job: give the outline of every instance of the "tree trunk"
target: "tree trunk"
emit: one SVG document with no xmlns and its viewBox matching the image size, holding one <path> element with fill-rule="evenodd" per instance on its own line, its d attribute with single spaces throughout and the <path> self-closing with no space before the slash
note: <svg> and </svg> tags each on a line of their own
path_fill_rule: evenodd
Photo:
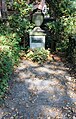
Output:
<svg viewBox="0 0 76 119">
<path fill-rule="evenodd" d="M 56 11 L 55 7 L 52 1 L 49 3 L 49 12 L 50 16 L 54 21 L 55 23 L 57 18 Z M 49 35 L 52 35 L 51 48 L 52 53 L 53 52 L 56 51 L 56 47 L 57 39 L 57 33 L 54 29 L 53 32 Z"/>
<path fill-rule="evenodd" d="M 51 43 L 51 50 L 52 52 L 56 51 L 56 41 L 53 40 Z"/>
<path fill-rule="evenodd" d="M 1 14 L 1 0 L 0 1 L 0 20 L 2 15 Z"/>
<path fill-rule="evenodd" d="M 2 18 L 5 19 L 7 18 L 7 9 L 6 0 L 2 0 Z"/>
</svg>

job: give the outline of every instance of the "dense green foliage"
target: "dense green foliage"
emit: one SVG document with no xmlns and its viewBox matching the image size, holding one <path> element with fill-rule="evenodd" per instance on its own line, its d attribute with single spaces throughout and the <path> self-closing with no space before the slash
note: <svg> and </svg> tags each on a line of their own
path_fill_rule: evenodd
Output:
<svg viewBox="0 0 76 119">
<path fill-rule="evenodd" d="M 52 41 L 51 49 L 52 48 L 54 48 L 53 51 L 57 49 L 56 48 L 62 51 L 66 51 L 69 58 L 70 55 L 71 59 L 68 60 L 72 61 L 73 58 L 76 57 L 75 51 L 76 49 L 76 1 L 74 0 L 58 0 L 60 1 L 51 0 L 49 4 L 50 9 L 49 13 L 50 11 L 50 16 L 54 18 L 54 21 L 53 21 L 49 23 L 47 23 L 47 25 L 49 29 L 51 34 L 53 34 Z M 72 36 L 74 41 L 73 43 L 72 38 Z M 71 38 L 71 42 L 70 40 Z M 67 52 L 68 51 L 70 52 Z"/>
<path fill-rule="evenodd" d="M 13 9 L 12 14 L 9 12 L 8 19 L 8 24 L 12 29 L 14 32 L 19 33 L 17 34 L 21 37 L 21 41 L 20 45 L 21 49 L 24 49 L 25 50 L 29 43 L 28 42 L 28 36 L 30 29 L 31 31 L 34 26 L 34 24 L 32 23 L 30 23 L 31 15 L 30 15 L 32 11 L 32 5 L 28 5 L 26 1 L 25 3 L 25 0 L 17 1 L 19 0 L 14 0 L 12 8 Z"/>
<path fill-rule="evenodd" d="M 19 59 L 20 45 L 21 41 L 24 36 L 25 39 L 25 35 L 27 31 L 30 28 L 28 27 L 32 28 L 31 27 L 29 19 L 29 13 L 31 6 L 27 5 L 25 1 L 24 0 L 20 3 L 19 3 L 16 1 L 14 1 L 14 5 L 12 6 L 13 12 L 13 14 L 9 14 L 8 19 L 7 21 L 2 21 L 0 24 L 0 97 L 2 97 L 8 86 L 8 80 L 10 79 L 10 75 L 12 74 L 14 64 L 15 65 L 17 65 Z M 7 2 L 8 4 L 8 1 Z"/>
<path fill-rule="evenodd" d="M 8 86 L 8 80 L 10 79 L 10 75 L 11 75 L 13 70 L 13 66 L 18 62 L 19 58 L 19 52 L 20 50 L 19 43 L 21 40 L 19 36 L 18 37 L 17 33 L 13 33 L 12 31 L 7 28 L 5 28 L 7 26 L 5 26 L 1 24 L 0 35 L 0 97 L 2 97 L 2 96 L 6 90 Z M 5 29 L 4 31 L 4 27 Z"/>
<path fill-rule="evenodd" d="M 7 83 L 10 75 L 12 71 L 12 62 L 9 56 L 8 57 L 8 52 L 6 51 L 1 51 L 0 49 L 0 97 L 3 95 L 6 90 L 8 86 L 8 83 Z"/>
<path fill-rule="evenodd" d="M 14 11 L 13 14 L 8 16 L 8 19 L 10 27 L 13 28 L 14 31 L 18 33 L 20 37 L 24 37 L 24 36 L 26 33 L 27 32 L 33 27 L 33 23 L 31 26 L 30 19 L 30 14 L 29 16 L 31 9 L 32 11 L 32 9 L 31 5 L 29 5 L 24 1 L 26 0 L 22 0 L 19 4 L 19 2 L 15 0 L 13 7 Z"/>
<path fill-rule="evenodd" d="M 47 61 L 49 55 L 49 51 L 44 49 L 45 48 L 37 48 L 33 50 L 32 50 L 27 53 L 26 58 L 30 59 L 35 62 L 38 62 L 40 64 L 45 63 L 43 62 Z"/>
</svg>

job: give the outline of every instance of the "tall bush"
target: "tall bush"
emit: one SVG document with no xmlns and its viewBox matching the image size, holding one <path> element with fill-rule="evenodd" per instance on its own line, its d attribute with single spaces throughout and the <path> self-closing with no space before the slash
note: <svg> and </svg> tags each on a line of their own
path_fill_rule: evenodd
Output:
<svg viewBox="0 0 76 119">
<path fill-rule="evenodd" d="M 5 34 L 1 33 L 3 34 L 0 33 L 0 100 L 7 89 L 8 85 L 8 80 L 10 79 L 10 75 L 11 75 L 13 70 L 13 66 L 17 63 L 19 58 L 19 54 L 20 48 L 19 47 L 19 43 L 21 39 L 19 37 L 16 33 L 10 33 L 6 32 L 6 34 L 4 33 Z"/>
<path fill-rule="evenodd" d="M 25 33 L 34 26 L 33 25 L 33 24 L 30 23 L 30 13 L 32 10 L 32 8 L 30 4 L 29 6 L 25 0 L 21 0 L 21 2 L 20 2 L 17 0 L 15 0 L 13 3 L 13 10 L 14 10 L 13 14 L 9 15 L 8 18 L 9 24 L 11 28 L 13 28 L 14 31 L 18 33 L 20 37 L 24 37 Z"/>
<path fill-rule="evenodd" d="M 52 45 L 54 49 L 53 50 L 57 48 L 55 47 L 59 45 L 56 45 L 60 43 L 61 46 L 60 49 L 63 49 L 61 48 L 63 43 L 63 46 L 65 43 L 64 51 L 70 51 L 68 54 L 70 55 L 71 59 L 74 57 L 75 57 L 75 49 L 76 39 L 75 41 L 74 39 L 75 43 L 74 42 L 72 46 L 72 40 L 73 42 L 72 38 L 73 36 L 73 38 L 76 37 L 76 0 L 58 0 L 60 1 L 51 0 L 49 4 L 50 8 L 49 6 L 50 11 L 48 12 L 50 12 L 50 16 L 53 17 L 54 21 L 51 22 L 47 24 L 47 25 L 50 30 L 51 33 L 52 31 L 53 36 L 52 41 Z M 71 36 L 71 43 L 70 41 L 69 37 L 70 38 Z M 68 50 L 66 49 L 70 49 Z M 72 47 L 69 47 L 70 46 Z M 71 49 L 71 51 L 70 50 Z"/>
</svg>

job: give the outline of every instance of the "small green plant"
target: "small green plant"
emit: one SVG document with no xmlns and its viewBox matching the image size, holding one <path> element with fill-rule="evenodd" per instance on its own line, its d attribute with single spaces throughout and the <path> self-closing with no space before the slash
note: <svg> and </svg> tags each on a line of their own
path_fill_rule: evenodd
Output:
<svg viewBox="0 0 76 119">
<path fill-rule="evenodd" d="M 35 62 L 38 62 L 40 64 L 45 63 L 43 62 L 47 61 L 49 55 L 49 51 L 44 49 L 45 48 L 37 48 L 33 50 L 31 50 L 27 53 L 26 58 L 30 59 Z"/>
</svg>

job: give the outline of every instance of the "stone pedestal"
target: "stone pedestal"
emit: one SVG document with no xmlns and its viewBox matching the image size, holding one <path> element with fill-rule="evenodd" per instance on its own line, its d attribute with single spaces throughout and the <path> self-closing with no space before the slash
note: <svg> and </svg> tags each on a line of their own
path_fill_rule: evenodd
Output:
<svg viewBox="0 0 76 119">
<path fill-rule="evenodd" d="M 43 30 L 39 27 L 35 27 L 32 32 L 31 31 L 29 36 L 30 38 L 30 47 L 31 49 L 38 48 L 45 48 L 45 37 L 46 35 Z"/>
</svg>

